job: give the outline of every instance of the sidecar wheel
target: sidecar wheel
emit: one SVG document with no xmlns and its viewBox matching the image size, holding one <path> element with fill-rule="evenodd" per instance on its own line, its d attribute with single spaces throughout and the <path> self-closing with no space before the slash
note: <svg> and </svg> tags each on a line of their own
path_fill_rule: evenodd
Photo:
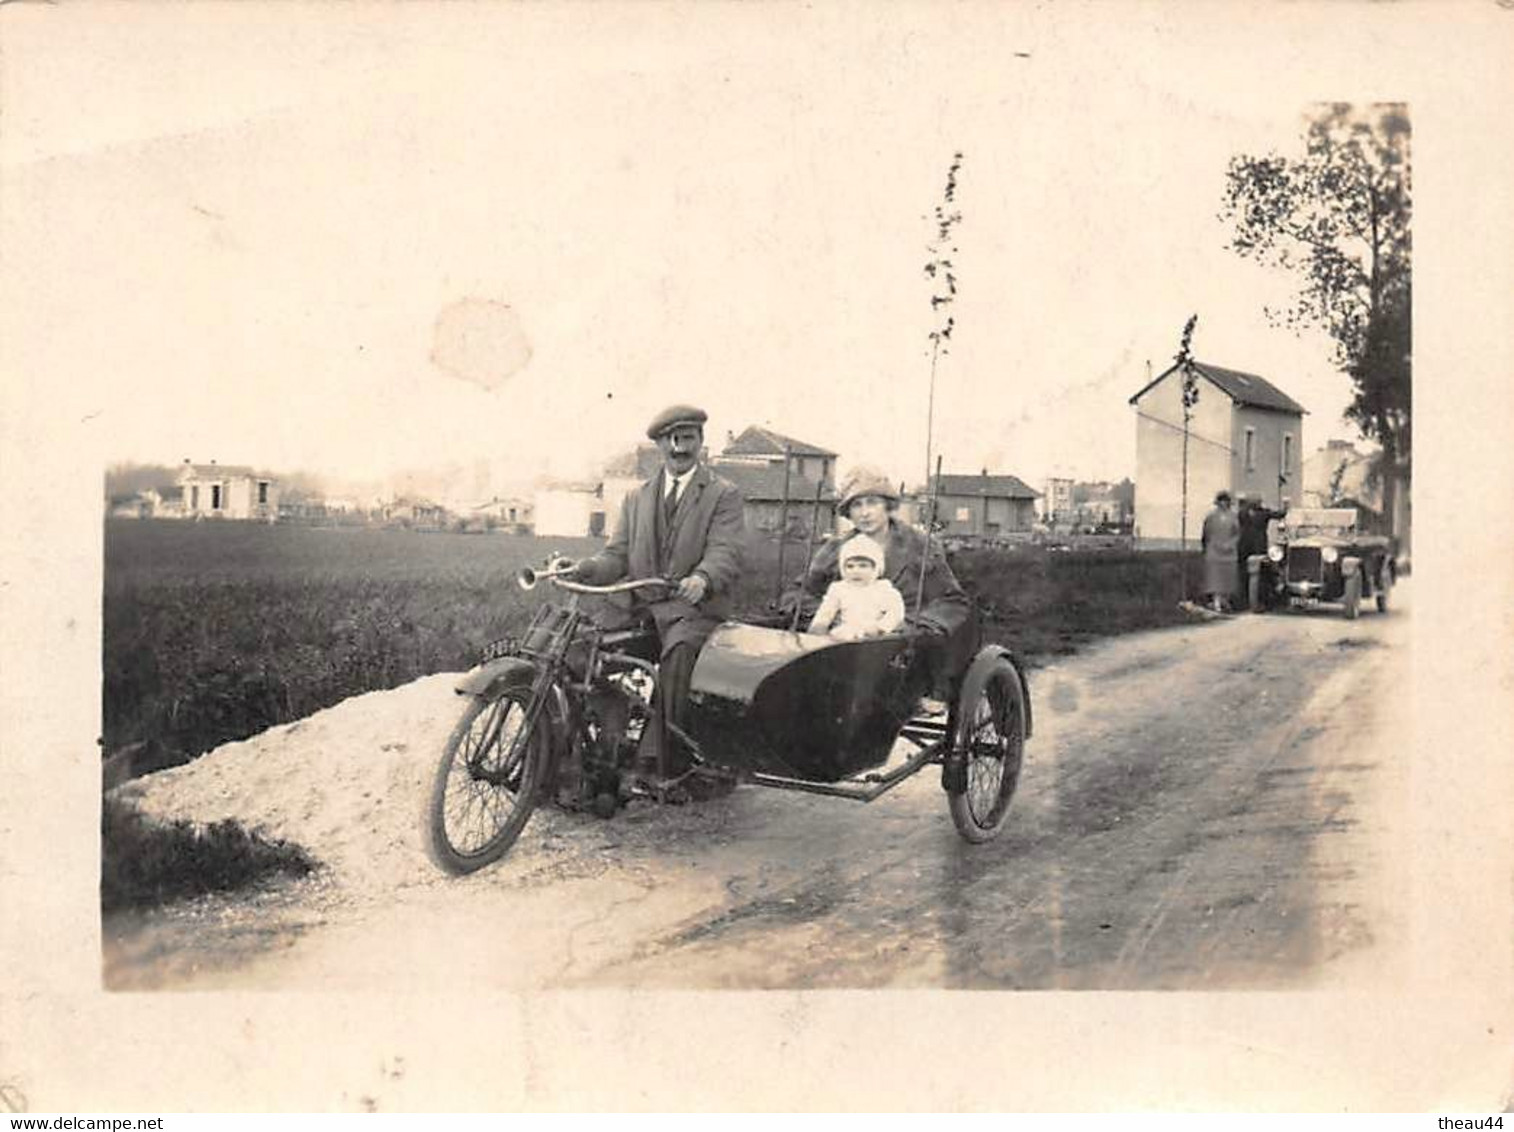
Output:
<svg viewBox="0 0 1514 1132">
<path fill-rule="evenodd" d="M 948 803 L 953 821 L 960 835 L 969 842 L 980 843 L 993 839 L 1004 825 L 1022 767 L 1026 737 L 1026 708 L 1023 685 L 1014 664 L 1000 656 L 984 667 L 976 661 L 964 683 L 959 704 L 957 744 L 965 753 L 965 789 L 948 792 Z"/>
<path fill-rule="evenodd" d="M 500 859 L 520 835 L 537 803 L 541 778 L 549 757 L 549 725 L 542 715 L 528 733 L 523 729 L 532 693 L 529 672 L 513 674 L 493 696 L 472 696 L 449 738 L 436 771 L 425 823 L 428 852 L 439 867 L 455 875 L 470 873 Z"/>
</svg>

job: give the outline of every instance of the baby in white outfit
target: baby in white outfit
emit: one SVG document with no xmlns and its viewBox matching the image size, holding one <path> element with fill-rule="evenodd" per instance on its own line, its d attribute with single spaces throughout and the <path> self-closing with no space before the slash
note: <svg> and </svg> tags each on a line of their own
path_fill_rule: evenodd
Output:
<svg viewBox="0 0 1514 1132">
<path fill-rule="evenodd" d="M 894 632 L 905 622 L 905 609 L 902 597 L 891 582 L 881 576 L 884 564 L 883 548 L 871 537 L 858 534 L 844 543 L 839 556 L 841 579 L 830 584 L 809 626 L 809 632 L 815 634 L 828 633 L 834 639 L 851 640 Z"/>
</svg>

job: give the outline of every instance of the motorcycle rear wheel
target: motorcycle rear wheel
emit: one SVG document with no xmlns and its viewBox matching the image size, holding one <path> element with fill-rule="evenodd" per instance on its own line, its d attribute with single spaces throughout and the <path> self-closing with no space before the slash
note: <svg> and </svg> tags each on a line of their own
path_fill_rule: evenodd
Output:
<svg viewBox="0 0 1514 1132">
<path fill-rule="evenodd" d="M 438 866 L 455 876 L 470 873 L 501 859 L 522 832 L 537 804 L 540 785 L 549 755 L 549 725 L 543 711 L 527 732 L 525 724 L 532 695 L 529 673 L 518 674 L 491 696 L 472 696 L 449 738 L 436 771 L 426 811 L 425 829 L 428 853 Z"/>
</svg>

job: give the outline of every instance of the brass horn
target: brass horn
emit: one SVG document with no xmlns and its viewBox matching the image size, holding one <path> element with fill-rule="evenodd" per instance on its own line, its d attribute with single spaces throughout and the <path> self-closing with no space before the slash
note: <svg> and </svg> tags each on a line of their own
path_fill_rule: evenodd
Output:
<svg viewBox="0 0 1514 1132">
<path fill-rule="evenodd" d="M 530 567 L 523 567 L 517 572 L 516 579 L 518 585 L 521 589 L 529 591 L 535 587 L 542 580 L 557 576 L 569 575 L 575 568 L 575 564 L 554 560 L 548 563 L 544 570 L 536 570 Z"/>
</svg>

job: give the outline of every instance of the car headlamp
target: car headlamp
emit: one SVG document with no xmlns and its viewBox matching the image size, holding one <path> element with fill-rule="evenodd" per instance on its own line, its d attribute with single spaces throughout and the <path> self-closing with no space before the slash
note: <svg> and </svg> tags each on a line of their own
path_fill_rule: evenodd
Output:
<svg viewBox="0 0 1514 1132">
<path fill-rule="evenodd" d="M 1274 545 L 1269 547 L 1267 554 L 1269 559 L 1275 563 L 1281 562 L 1284 556 L 1284 552 L 1282 546 Z"/>
<path fill-rule="evenodd" d="M 1333 547 L 1324 547 L 1321 553 L 1322 560 L 1326 563 L 1334 563 L 1338 557 L 1338 551 Z"/>
</svg>

